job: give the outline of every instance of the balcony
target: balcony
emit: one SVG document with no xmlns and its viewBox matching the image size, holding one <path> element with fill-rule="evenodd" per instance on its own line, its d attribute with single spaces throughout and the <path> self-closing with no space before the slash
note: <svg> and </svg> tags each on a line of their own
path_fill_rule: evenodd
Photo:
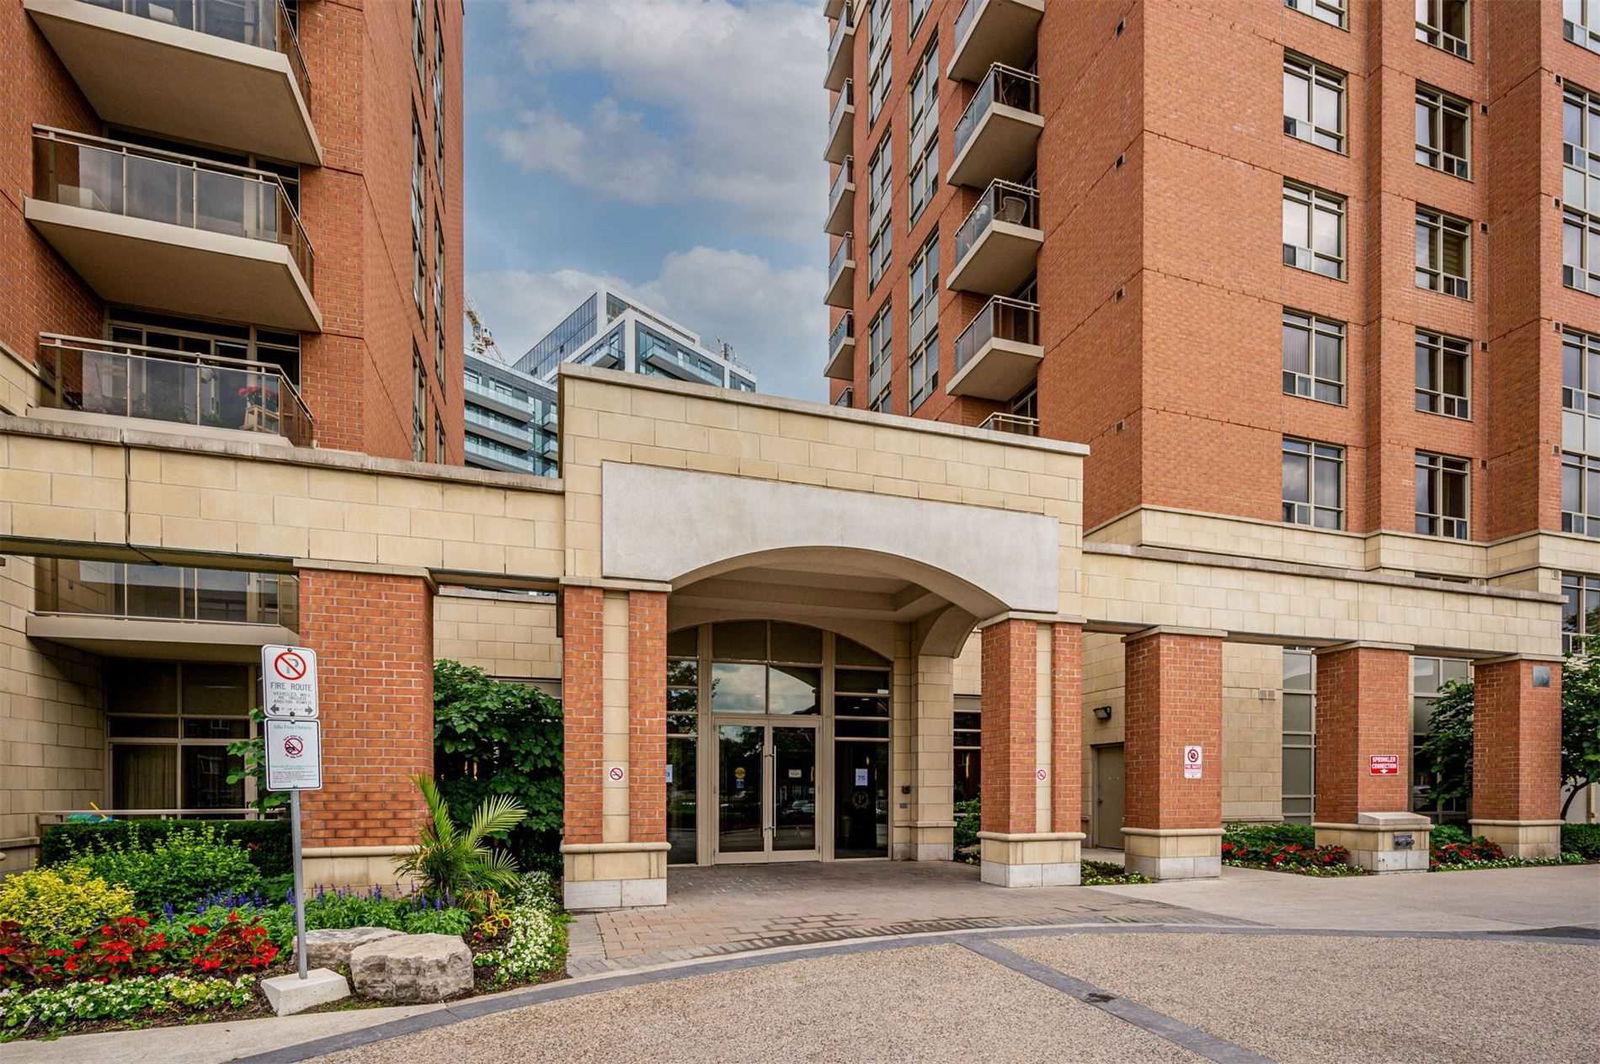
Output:
<svg viewBox="0 0 1600 1064">
<path fill-rule="evenodd" d="M 853 101 L 853 80 L 846 80 L 830 117 L 829 128 L 824 157 L 827 162 L 841 164 L 850 156 L 853 144 L 855 109 Z"/>
<path fill-rule="evenodd" d="M 990 70 L 955 127 L 953 142 L 955 157 L 948 178 L 950 184 L 981 188 L 996 179 L 1013 180 L 1025 177 L 1033 168 L 1043 120 L 1039 112 L 1039 86 L 1037 77 L 1024 71 L 996 64 Z"/>
<path fill-rule="evenodd" d="M 316 438 L 312 414 L 295 388 L 276 365 L 97 340 L 45 334 L 40 339 L 38 365 L 41 381 L 41 406 L 71 419 L 83 414 L 136 419 L 188 426 L 196 430 L 221 429 L 282 436 L 295 446 L 310 447 Z"/>
<path fill-rule="evenodd" d="M 830 189 L 828 212 L 824 229 L 827 234 L 841 236 L 852 230 L 856 188 L 853 170 L 853 157 L 846 157 Z"/>
<path fill-rule="evenodd" d="M 995 63 L 1021 68 L 1029 65 L 1037 50 L 1037 30 L 1044 11 L 1045 0 L 967 0 L 956 19 L 953 35 L 956 44 L 946 74 L 955 80 L 976 81 Z"/>
<path fill-rule="evenodd" d="M 979 429 L 1031 437 L 1038 437 L 1039 423 L 1038 418 L 1003 413 L 993 413 L 978 425 Z"/>
<path fill-rule="evenodd" d="M 1044 352 L 1039 342 L 1038 309 L 1035 304 L 997 297 L 990 301 L 958 337 L 954 352 L 955 372 L 946 389 L 952 395 L 1000 401 L 1009 400 L 1033 381 Z"/>
<path fill-rule="evenodd" d="M 309 114 L 310 84 L 294 26 L 280 0 L 23 0 L 26 9 L 99 116 L 108 123 L 152 131 L 166 136 L 305 164 L 320 165 L 321 151 Z"/>
<path fill-rule="evenodd" d="M 830 19 L 835 19 L 840 17 L 846 4 L 847 0 L 824 0 L 824 17 Z"/>
<path fill-rule="evenodd" d="M 830 260 L 828 275 L 828 285 L 824 303 L 830 306 L 848 309 L 853 306 L 854 285 L 856 264 L 854 258 L 852 234 L 845 234 Z"/>
<path fill-rule="evenodd" d="M 298 642 L 298 581 L 294 574 L 205 569 L 105 561 L 41 558 L 36 561 L 36 610 L 26 618 L 26 636 L 78 647 L 92 653 L 117 657 L 180 658 L 190 660 L 250 662 L 258 659 L 261 645 Z"/>
<path fill-rule="evenodd" d="M 950 290 L 968 291 L 989 295 L 1007 295 L 1015 291 L 1034 271 L 1043 236 L 1038 215 L 1038 193 L 1034 189 L 1004 181 L 990 183 L 956 234 L 955 265 L 946 284 Z"/>
<path fill-rule="evenodd" d="M 825 369 L 825 376 L 829 378 L 848 381 L 854 379 L 854 357 L 856 346 L 853 312 L 847 311 L 837 324 L 829 338 L 828 351 L 828 359 Z"/>
<path fill-rule="evenodd" d="M 26 200 L 25 217 L 104 300 L 185 315 L 239 321 L 297 331 L 321 331 L 321 315 L 312 295 L 314 255 L 306 234 L 276 175 L 74 133 L 41 127 L 34 130 L 34 197 Z"/>
<path fill-rule="evenodd" d="M 839 395 L 834 401 L 833 405 L 838 407 L 849 408 L 854 407 L 854 393 L 853 386 L 848 386 L 843 389 Z"/>
<path fill-rule="evenodd" d="M 830 90 L 839 90 L 852 72 L 855 38 L 855 18 L 852 4 L 847 1 L 835 24 L 829 46 L 824 87 Z"/>
</svg>

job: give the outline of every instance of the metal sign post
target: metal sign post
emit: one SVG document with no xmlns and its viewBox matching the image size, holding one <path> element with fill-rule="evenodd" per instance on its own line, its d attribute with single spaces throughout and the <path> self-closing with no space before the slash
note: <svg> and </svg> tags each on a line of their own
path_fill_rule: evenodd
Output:
<svg viewBox="0 0 1600 1064">
<path fill-rule="evenodd" d="M 266 787 L 272 791 L 289 791 L 290 801 L 291 836 L 298 979 L 308 979 L 300 791 L 322 789 L 316 653 L 308 648 L 271 645 L 262 648 L 263 713 L 265 717 Z"/>
</svg>

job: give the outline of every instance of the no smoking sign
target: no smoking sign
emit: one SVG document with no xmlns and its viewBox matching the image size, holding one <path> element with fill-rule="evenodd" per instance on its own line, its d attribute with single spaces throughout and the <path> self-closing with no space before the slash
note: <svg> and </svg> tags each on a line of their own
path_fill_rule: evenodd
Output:
<svg viewBox="0 0 1600 1064">
<path fill-rule="evenodd" d="M 315 720 L 268 720 L 265 725 L 266 768 L 267 788 L 273 791 L 321 789 L 320 724 Z"/>
</svg>

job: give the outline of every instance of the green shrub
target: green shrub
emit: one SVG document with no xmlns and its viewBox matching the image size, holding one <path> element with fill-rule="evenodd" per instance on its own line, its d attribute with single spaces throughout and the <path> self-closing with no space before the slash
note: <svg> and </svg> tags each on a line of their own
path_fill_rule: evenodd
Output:
<svg viewBox="0 0 1600 1064">
<path fill-rule="evenodd" d="M 954 829 L 954 848 L 958 850 L 977 846 L 979 841 L 977 836 L 981 823 L 981 799 L 974 798 L 955 803 L 954 810 L 956 822 Z"/>
<path fill-rule="evenodd" d="M 135 902 L 134 892 L 124 887 L 111 885 L 82 865 L 68 865 L 56 868 L 42 867 L 17 873 L 0 880 L 0 922 L 15 921 L 25 937 L 41 941 L 55 937 L 75 937 L 118 917 L 132 914 Z"/>
<path fill-rule="evenodd" d="M 146 911 L 161 910 L 167 905 L 186 908 L 205 896 L 228 892 L 252 892 L 260 881 L 260 874 L 243 848 L 222 840 L 209 824 L 199 824 L 166 835 L 147 850 L 127 847 L 92 852 L 79 861 L 108 882 L 124 885 L 134 893 L 136 906 Z"/>
<path fill-rule="evenodd" d="M 1472 838 L 1468 831 L 1458 825 L 1452 824 L 1439 824 L 1434 827 L 1430 835 L 1430 845 L 1435 848 L 1446 846 L 1464 845 L 1470 843 Z"/>
<path fill-rule="evenodd" d="M 1573 853 L 1588 861 L 1600 861 L 1600 824 L 1564 824 L 1561 829 L 1561 848 L 1564 853 Z"/>
<path fill-rule="evenodd" d="M 417 896 L 385 897 L 380 892 L 358 893 L 342 891 L 328 892 L 320 891 L 306 898 L 306 925 L 308 930 L 341 929 L 357 927 L 385 927 L 411 934 L 433 933 L 465 936 L 473 925 L 472 913 L 460 907 L 427 901 Z M 280 903 L 256 910 L 255 917 L 267 928 L 270 941 L 281 947 L 290 948 L 294 938 L 294 910 L 292 904 Z M 211 923 L 227 918 L 227 908 L 218 908 L 182 918 L 183 923 Z"/>
<path fill-rule="evenodd" d="M 1306 847 L 1315 847 L 1315 830 L 1308 824 L 1282 823 L 1236 823 L 1225 826 L 1224 841 L 1232 842 L 1237 846 L 1253 848 L 1271 845 L 1285 846 L 1294 845 Z"/>
<path fill-rule="evenodd" d="M 45 827 L 39 852 L 41 863 L 51 865 L 67 862 L 76 857 L 103 851 L 125 849 L 148 850 L 168 835 L 194 828 L 198 822 L 166 819 L 114 820 L 88 822 L 71 822 Z M 218 839 L 242 847 L 262 876 L 281 876 L 293 872 L 289 823 L 285 820 L 259 821 L 205 821 L 205 825 L 217 834 Z"/>
<path fill-rule="evenodd" d="M 1112 862 L 1092 861 L 1085 860 L 1081 866 L 1081 886 L 1098 886 L 1148 884 L 1154 881 L 1142 873 L 1127 871 L 1124 866 Z"/>
<path fill-rule="evenodd" d="M 431 815 L 423 823 L 416 848 L 395 862 L 398 874 L 420 881 L 424 894 L 431 898 L 460 898 L 481 891 L 508 891 L 517 887 L 518 874 L 515 860 L 507 850 L 494 847 L 491 840 L 501 838 L 525 819 L 525 811 L 509 795 L 499 794 L 483 799 L 465 829 L 456 823 L 451 808 L 432 778 L 420 773 L 413 778 Z"/>
</svg>

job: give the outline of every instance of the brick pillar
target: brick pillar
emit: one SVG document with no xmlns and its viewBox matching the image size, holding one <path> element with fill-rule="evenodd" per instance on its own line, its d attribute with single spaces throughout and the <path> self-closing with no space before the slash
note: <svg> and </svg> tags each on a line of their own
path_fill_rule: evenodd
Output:
<svg viewBox="0 0 1600 1064">
<path fill-rule="evenodd" d="M 1560 850 L 1561 659 L 1553 657 L 1514 656 L 1475 663 L 1474 672 L 1475 689 L 1472 828 L 1500 845 L 1508 855 L 1529 858 L 1557 856 Z"/>
<path fill-rule="evenodd" d="M 1126 687 L 1124 836 L 1127 867 L 1158 879 L 1202 878 L 1220 876 L 1222 683 L 1222 632 L 1158 627 L 1125 636 Z M 1199 747 L 1199 767 L 1186 770 L 1186 747 Z"/>
<path fill-rule="evenodd" d="M 410 776 L 433 773 L 433 682 L 432 589 L 423 577 L 306 569 L 299 573 L 300 638 L 318 657 L 324 789 L 302 796 L 303 834 L 308 882 L 336 885 L 394 884 L 393 858 L 415 843 L 426 809 Z"/>
<path fill-rule="evenodd" d="M 1350 851 L 1352 862 L 1373 872 L 1425 872 L 1428 867 L 1430 820 L 1410 811 L 1411 688 L 1410 648 L 1384 644 L 1350 643 L 1318 650 L 1316 658 L 1316 710 L 1315 815 L 1317 844 L 1342 846 Z"/>
<path fill-rule="evenodd" d="M 1078 830 L 1079 730 L 1077 719 L 1081 711 L 1081 643 L 1076 625 L 1063 626 L 1012 618 L 986 625 L 981 633 L 982 667 L 982 881 L 1008 887 L 1078 884 L 1082 833 Z M 1063 801 L 1059 795 L 1065 787 L 1073 794 Z M 1063 749 L 1071 751 L 1070 761 L 1061 761 Z M 1072 821 L 1069 828 L 1059 827 L 1063 819 Z M 1071 630 L 1058 635 L 1058 626 Z"/>
<path fill-rule="evenodd" d="M 562 588 L 565 832 L 563 843 L 566 907 L 584 909 L 665 904 L 666 853 L 665 822 L 666 598 L 665 592 L 568 585 Z"/>
</svg>

